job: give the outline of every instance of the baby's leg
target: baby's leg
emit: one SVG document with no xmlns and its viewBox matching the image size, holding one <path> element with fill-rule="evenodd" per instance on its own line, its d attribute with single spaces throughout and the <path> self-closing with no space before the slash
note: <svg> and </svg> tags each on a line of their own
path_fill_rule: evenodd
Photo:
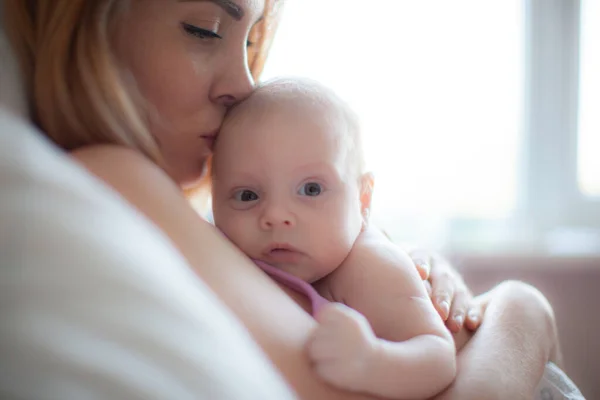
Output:
<svg viewBox="0 0 600 400">
<path fill-rule="evenodd" d="M 560 355 L 553 312 L 549 304 L 543 295 L 532 287 L 522 282 L 504 282 L 486 294 L 488 302 L 481 327 L 459 351 L 457 360 L 458 372 L 456 380 L 446 391 L 436 398 L 441 400 L 456 399 L 524 399 L 531 400 L 544 373 L 547 361 L 558 362 Z M 463 335 L 457 339 L 457 348 L 466 340 Z"/>
</svg>

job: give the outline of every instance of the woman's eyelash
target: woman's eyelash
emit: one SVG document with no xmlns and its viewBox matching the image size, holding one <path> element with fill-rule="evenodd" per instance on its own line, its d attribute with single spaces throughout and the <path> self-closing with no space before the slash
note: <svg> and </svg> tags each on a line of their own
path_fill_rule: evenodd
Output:
<svg viewBox="0 0 600 400">
<path fill-rule="evenodd" d="M 222 36 L 213 31 L 208 30 L 186 23 L 182 23 L 183 29 L 189 34 L 193 36 L 197 37 L 201 39 L 212 39 L 210 38 L 222 39 Z M 247 39 L 246 44 L 247 48 L 254 47 L 255 43 Z"/>
<path fill-rule="evenodd" d="M 193 36 L 197 37 L 201 39 L 212 39 L 214 38 L 219 39 L 223 38 L 215 32 L 192 25 L 186 23 L 182 23 L 183 29 L 189 34 Z"/>
</svg>

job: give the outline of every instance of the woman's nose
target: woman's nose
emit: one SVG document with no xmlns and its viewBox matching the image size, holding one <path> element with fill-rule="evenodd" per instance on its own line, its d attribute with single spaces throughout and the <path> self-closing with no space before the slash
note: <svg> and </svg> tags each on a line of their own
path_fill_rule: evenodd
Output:
<svg viewBox="0 0 600 400">
<path fill-rule="evenodd" d="M 240 62 L 232 62 L 223 69 L 220 78 L 213 87 L 213 100 L 218 103 L 228 108 L 248 97 L 252 92 L 255 85 L 254 80 L 247 66 L 245 58 Z"/>
<path fill-rule="evenodd" d="M 239 101 L 237 99 L 236 97 L 232 95 L 227 94 L 219 97 L 218 102 L 228 108 L 232 106 Z"/>
<path fill-rule="evenodd" d="M 278 206 L 268 205 L 265 209 L 260 218 L 260 225 L 261 229 L 266 230 L 281 228 L 292 228 L 296 225 L 294 217 L 292 213 L 287 210 L 283 208 Z"/>
</svg>

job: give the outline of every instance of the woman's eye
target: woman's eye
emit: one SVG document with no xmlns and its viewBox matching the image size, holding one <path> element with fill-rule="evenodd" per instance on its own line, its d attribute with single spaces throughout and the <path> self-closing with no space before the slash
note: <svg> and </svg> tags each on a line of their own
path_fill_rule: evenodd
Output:
<svg viewBox="0 0 600 400">
<path fill-rule="evenodd" d="M 218 35 L 216 32 L 198 27 L 187 23 L 182 23 L 183 29 L 190 35 L 204 40 L 211 39 L 222 39 L 222 36 Z"/>
<path fill-rule="evenodd" d="M 322 192 L 322 188 L 320 184 L 314 182 L 310 182 L 305 184 L 300 188 L 299 193 L 300 195 L 314 197 L 319 196 Z"/>
<path fill-rule="evenodd" d="M 258 195 L 254 192 L 250 190 L 245 189 L 237 192 L 234 195 L 235 200 L 243 202 L 250 202 L 255 201 L 259 199 Z"/>
</svg>

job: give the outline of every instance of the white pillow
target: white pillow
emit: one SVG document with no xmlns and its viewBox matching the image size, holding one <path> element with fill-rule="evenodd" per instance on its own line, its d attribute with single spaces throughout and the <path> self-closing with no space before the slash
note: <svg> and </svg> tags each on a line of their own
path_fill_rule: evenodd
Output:
<svg viewBox="0 0 600 400">
<path fill-rule="evenodd" d="M 281 378 L 241 325 L 196 276 L 162 233 L 119 197 L 48 143 L 32 129 L 0 109 L 0 398 L 41 399 L 287 399 L 294 397 Z"/>
</svg>

